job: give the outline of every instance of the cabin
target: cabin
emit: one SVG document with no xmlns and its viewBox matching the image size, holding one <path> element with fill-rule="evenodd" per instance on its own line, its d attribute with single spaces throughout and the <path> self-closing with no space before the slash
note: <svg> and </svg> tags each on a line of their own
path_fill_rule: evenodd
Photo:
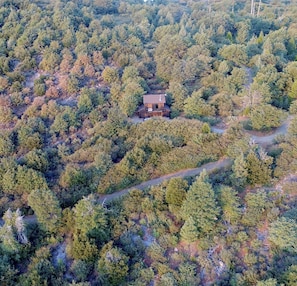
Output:
<svg viewBox="0 0 297 286">
<path fill-rule="evenodd" d="M 143 96 L 143 105 L 138 109 L 137 114 L 140 118 L 146 118 L 158 116 L 164 116 L 169 117 L 170 112 L 170 108 L 166 105 L 166 94 L 147 94 Z"/>
</svg>

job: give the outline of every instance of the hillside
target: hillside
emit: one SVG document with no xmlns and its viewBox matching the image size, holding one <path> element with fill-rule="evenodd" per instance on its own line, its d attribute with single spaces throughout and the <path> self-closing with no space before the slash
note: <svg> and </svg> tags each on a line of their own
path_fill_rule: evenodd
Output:
<svg viewBox="0 0 297 286">
<path fill-rule="evenodd" d="M 296 285 L 297 251 L 296 197 L 297 145 L 297 1 L 244 0 L 153 0 L 85 0 L 81 1 L 47 0 L 0 0 L 0 218 L 0 285 L 78 285 L 82 286 L 109 285 L 190 285 Z M 136 115 L 145 94 L 163 94 L 171 117 L 139 119 Z"/>
</svg>

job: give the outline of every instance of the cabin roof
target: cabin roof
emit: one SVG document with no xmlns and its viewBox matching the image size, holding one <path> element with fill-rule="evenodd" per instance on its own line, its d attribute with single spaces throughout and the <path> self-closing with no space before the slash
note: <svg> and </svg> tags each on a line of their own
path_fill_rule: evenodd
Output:
<svg viewBox="0 0 297 286">
<path fill-rule="evenodd" d="M 164 103 L 164 104 L 166 103 L 166 99 L 165 94 L 147 94 L 143 96 L 143 103 L 146 104 L 153 104 Z"/>
</svg>

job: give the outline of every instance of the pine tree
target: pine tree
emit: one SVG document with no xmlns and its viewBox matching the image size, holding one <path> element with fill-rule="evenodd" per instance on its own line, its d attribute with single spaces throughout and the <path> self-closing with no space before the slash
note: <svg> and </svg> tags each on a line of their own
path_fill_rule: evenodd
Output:
<svg viewBox="0 0 297 286">
<path fill-rule="evenodd" d="M 169 205 L 170 204 L 178 206 L 181 206 L 186 196 L 186 190 L 188 186 L 188 182 L 180 178 L 172 178 L 168 183 L 167 187 L 166 188 L 166 201 Z"/>
<path fill-rule="evenodd" d="M 179 276 L 178 274 L 179 279 L 179 283 L 178 285 L 182 286 L 195 285 L 199 285 L 200 283 L 200 279 L 198 274 L 197 276 L 197 267 L 195 264 L 191 264 L 186 262 L 179 265 Z"/>
<path fill-rule="evenodd" d="M 55 194 L 50 190 L 33 190 L 28 197 L 28 202 L 29 206 L 33 209 L 37 217 L 38 222 L 40 223 L 43 228 L 51 233 L 55 233 L 58 229 L 61 219 L 61 208 L 58 200 Z"/>
<path fill-rule="evenodd" d="M 232 189 L 232 188 L 226 186 L 222 186 L 220 190 L 220 200 L 224 219 L 229 223 L 236 223 L 240 216 L 240 212 L 239 207 L 240 206 L 239 201 L 239 197 L 237 196 L 237 192 Z"/>
<path fill-rule="evenodd" d="M 182 238 L 188 242 L 193 242 L 198 239 L 199 233 L 199 232 L 196 226 L 195 227 L 195 222 L 191 215 L 185 222 L 182 228 L 181 229 L 180 234 Z"/>
<path fill-rule="evenodd" d="M 120 248 L 113 246 L 112 243 L 107 243 L 102 249 L 100 253 L 100 258 L 98 262 L 98 270 L 100 274 L 103 278 L 107 284 L 105 285 L 122 285 L 125 279 L 128 274 L 129 267 L 128 266 L 128 261 L 129 259 Z"/>
<path fill-rule="evenodd" d="M 247 163 L 244 157 L 243 153 L 241 153 L 234 161 L 234 163 L 232 167 L 233 175 L 232 173 L 232 178 L 233 184 L 234 186 L 242 188 L 246 186 L 248 174 Z"/>
<path fill-rule="evenodd" d="M 107 221 L 106 217 L 105 210 L 100 204 L 97 204 L 95 199 L 93 195 L 89 195 L 88 197 L 85 197 L 78 202 L 73 209 L 74 227 L 74 231 L 73 240 L 71 244 L 70 253 L 74 259 L 91 260 L 95 257 L 98 251 L 97 244 L 102 244 L 107 237 Z"/>
<path fill-rule="evenodd" d="M 272 158 L 268 156 L 265 157 L 260 159 L 256 153 L 255 151 L 249 151 L 251 152 L 247 155 L 246 162 L 247 160 L 248 177 L 247 179 L 249 184 L 253 186 L 258 185 L 262 185 L 268 183 L 271 177 L 271 173 L 272 171 L 270 167 L 272 163 Z"/>
<path fill-rule="evenodd" d="M 270 227 L 269 232 L 269 239 L 277 246 L 281 249 L 284 249 L 290 251 L 288 252 L 296 253 L 297 251 L 297 228 L 296 223 L 294 220 L 283 217 L 273 222 Z"/>
<path fill-rule="evenodd" d="M 82 235 L 90 235 L 94 232 L 96 232 L 98 237 L 99 234 L 98 231 L 103 237 L 106 230 L 107 222 L 104 208 L 99 204 L 97 204 L 95 199 L 93 195 L 88 196 L 82 199 L 75 205 L 74 210 L 75 229 L 79 231 Z"/>
<path fill-rule="evenodd" d="M 219 213 L 219 209 L 217 205 L 214 192 L 210 183 L 208 182 L 208 178 L 205 171 L 200 174 L 198 179 L 193 183 L 188 192 L 185 200 L 182 205 L 181 212 L 183 219 L 186 220 L 190 217 L 192 217 L 194 221 L 198 231 L 200 235 L 213 231 L 216 222 L 218 218 Z"/>
<path fill-rule="evenodd" d="M 277 286 L 277 280 L 273 278 L 270 278 L 270 279 L 262 281 L 258 281 L 256 285 L 257 286 Z M 286 285 L 288 285 L 287 283 Z"/>
</svg>

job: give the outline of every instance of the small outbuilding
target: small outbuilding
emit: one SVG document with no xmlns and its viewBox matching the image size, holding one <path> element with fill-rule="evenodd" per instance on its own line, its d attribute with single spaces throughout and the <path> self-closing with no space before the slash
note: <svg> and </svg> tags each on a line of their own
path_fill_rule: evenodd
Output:
<svg viewBox="0 0 297 286">
<path fill-rule="evenodd" d="M 170 113 L 170 109 L 166 104 L 166 94 L 147 94 L 143 96 L 143 105 L 138 109 L 137 114 L 140 118 L 145 118 L 157 116 L 164 116 L 169 117 Z"/>
</svg>

